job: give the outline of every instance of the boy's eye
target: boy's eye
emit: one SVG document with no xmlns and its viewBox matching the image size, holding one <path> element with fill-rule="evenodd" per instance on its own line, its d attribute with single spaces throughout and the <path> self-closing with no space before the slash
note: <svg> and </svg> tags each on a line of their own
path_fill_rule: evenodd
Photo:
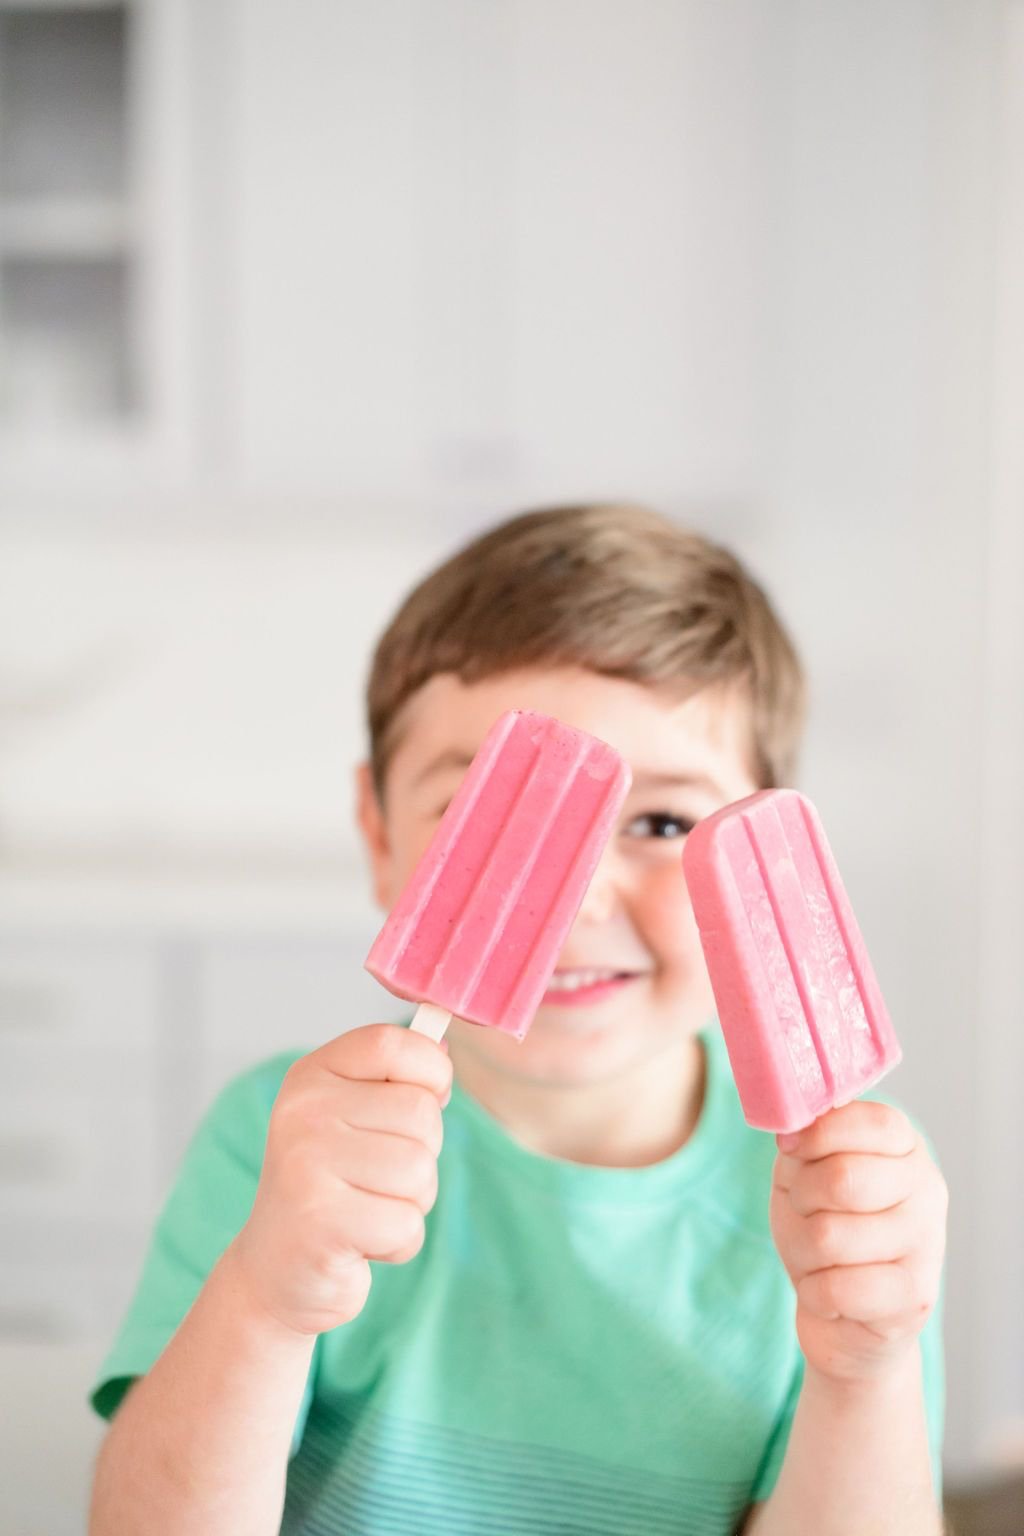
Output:
<svg viewBox="0 0 1024 1536">
<path fill-rule="evenodd" d="M 627 835 L 640 838 L 674 839 L 684 836 L 694 828 L 695 821 L 682 816 L 670 813 L 646 813 L 634 818 L 626 828 Z"/>
</svg>

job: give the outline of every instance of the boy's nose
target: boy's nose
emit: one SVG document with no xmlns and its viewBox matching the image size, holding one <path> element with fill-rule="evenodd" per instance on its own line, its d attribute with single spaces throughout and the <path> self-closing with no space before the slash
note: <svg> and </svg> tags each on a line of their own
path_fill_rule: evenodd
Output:
<svg viewBox="0 0 1024 1536">
<path fill-rule="evenodd" d="M 606 853 L 601 860 L 583 898 L 577 920 L 596 924 L 605 922 L 614 914 L 620 899 L 617 876 L 617 866 L 614 857 Z"/>
</svg>

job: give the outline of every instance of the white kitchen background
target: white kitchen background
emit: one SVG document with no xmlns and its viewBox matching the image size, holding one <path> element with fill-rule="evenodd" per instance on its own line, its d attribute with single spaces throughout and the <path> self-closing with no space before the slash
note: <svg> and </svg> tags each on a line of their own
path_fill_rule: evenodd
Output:
<svg viewBox="0 0 1024 1536">
<path fill-rule="evenodd" d="M 0 1534 L 54 1536 L 82 1532 L 90 1463 L 101 1434 L 84 1395 L 135 1281 L 149 1229 L 197 1117 L 227 1076 L 261 1056 L 397 1010 L 360 969 L 376 921 L 351 822 L 350 770 L 364 748 L 360 691 L 373 637 L 403 591 L 440 555 L 502 513 L 562 498 L 643 498 L 736 546 L 778 598 L 808 661 L 815 700 L 802 782 L 821 807 L 906 1050 L 891 1088 L 932 1133 L 952 1191 L 948 1290 L 948 1476 L 964 1481 L 1024 1454 L 1024 1131 L 1018 1109 L 1024 1044 L 1024 0 L 132 0 L 122 3 L 0 3 Z"/>
</svg>

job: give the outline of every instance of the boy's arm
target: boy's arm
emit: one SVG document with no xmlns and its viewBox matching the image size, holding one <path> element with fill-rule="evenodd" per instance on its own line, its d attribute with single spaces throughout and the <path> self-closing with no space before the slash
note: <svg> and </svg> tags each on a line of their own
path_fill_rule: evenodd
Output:
<svg viewBox="0 0 1024 1536">
<path fill-rule="evenodd" d="M 89 1536 L 197 1536 L 207 1532 L 221 1536 L 272 1536 L 280 1527 L 290 1443 L 316 1340 L 314 1335 L 301 1335 L 258 1307 L 238 1280 L 233 1244 L 215 1266 L 187 1316 L 152 1369 L 134 1384 L 117 1413 L 98 1459 L 89 1524 Z"/>
<path fill-rule="evenodd" d="M 89 1536 L 269 1536 L 280 1527 L 291 1441 L 318 1335 L 350 1322 L 363 1310 L 371 1284 L 370 1261 L 404 1263 L 420 1251 L 437 1190 L 437 1161 L 443 1140 L 442 1108 L 451 1092 L 452 1066 L 444 1050 L 430 1038 L 390 1024 L 353 1029 L 292 1064 L 274 1101 L 256 1193 L 248 1219 L 208 1270 L 208 1278 L 160 1356 L 123 1401 L 97 1464 Z"/>
<path fill-rule="evenodd" d="M 807 1368 L 778 1482 L 769 1500 L 752 1512 L 743 1528 L 743 1536 L 790 1536 L 797 1531 L 813 1531 L 816 1536 L 941 1536 L 943 1523 L 933 1490 L 919 1348 L 915 1342 L 898 1369 L 891 1368 L 873 1381 L 840 1382 Z"/>
<path fill-rule="evenodd" d="M 924 1140 L 899 1109 L 864 1099 L 827 1112 L 802 1132 L 779 1136 L 770 1211 L 773 1237 L 796 1292 L 796 1333 L 804 1359 L 804 1378 L 779 1478 L 766 1504 L 753 1514 L 746 1527 L 758 1536 L 790 1536 L 793 1531 L 814 1531 L 816 1536 L 940 1536 L 943 1521 L 933 1489 L 920 1334 L 939 1299 L 948 1193 Z"/>
</svg>

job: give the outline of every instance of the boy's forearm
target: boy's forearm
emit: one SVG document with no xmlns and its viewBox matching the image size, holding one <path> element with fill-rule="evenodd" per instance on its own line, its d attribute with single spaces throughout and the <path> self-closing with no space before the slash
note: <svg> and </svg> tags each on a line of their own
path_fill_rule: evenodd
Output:
<svg viewBox="0 0 1024 1536">
<path fill-rule="evenodd" d="M 944 1522 L 933 1492 L 919 1346 L 915 1344 L 897 1370 L 876 1382 L 839 1384 L 808 1370 L 798 1404 L 782 1469 L 770 1499 L 744 1527 L 744 1536 L 793 1536 L 794 1531 L 813 1531 L 816 1536 L 941 1536 Z"/>
<path fill-rule="evenodd" d="M 135 1384 L 116 1415 L 98 1460 L 89 1526 L 90 1536 L 259 1536 L 279 1530 L 289 1449 L 316 1338 L 296 1334 L 255 1308 L 238 1286 L 231 1246 L 214 1269 L 186 1318 L 152 1370 Z"/>
</svg>

